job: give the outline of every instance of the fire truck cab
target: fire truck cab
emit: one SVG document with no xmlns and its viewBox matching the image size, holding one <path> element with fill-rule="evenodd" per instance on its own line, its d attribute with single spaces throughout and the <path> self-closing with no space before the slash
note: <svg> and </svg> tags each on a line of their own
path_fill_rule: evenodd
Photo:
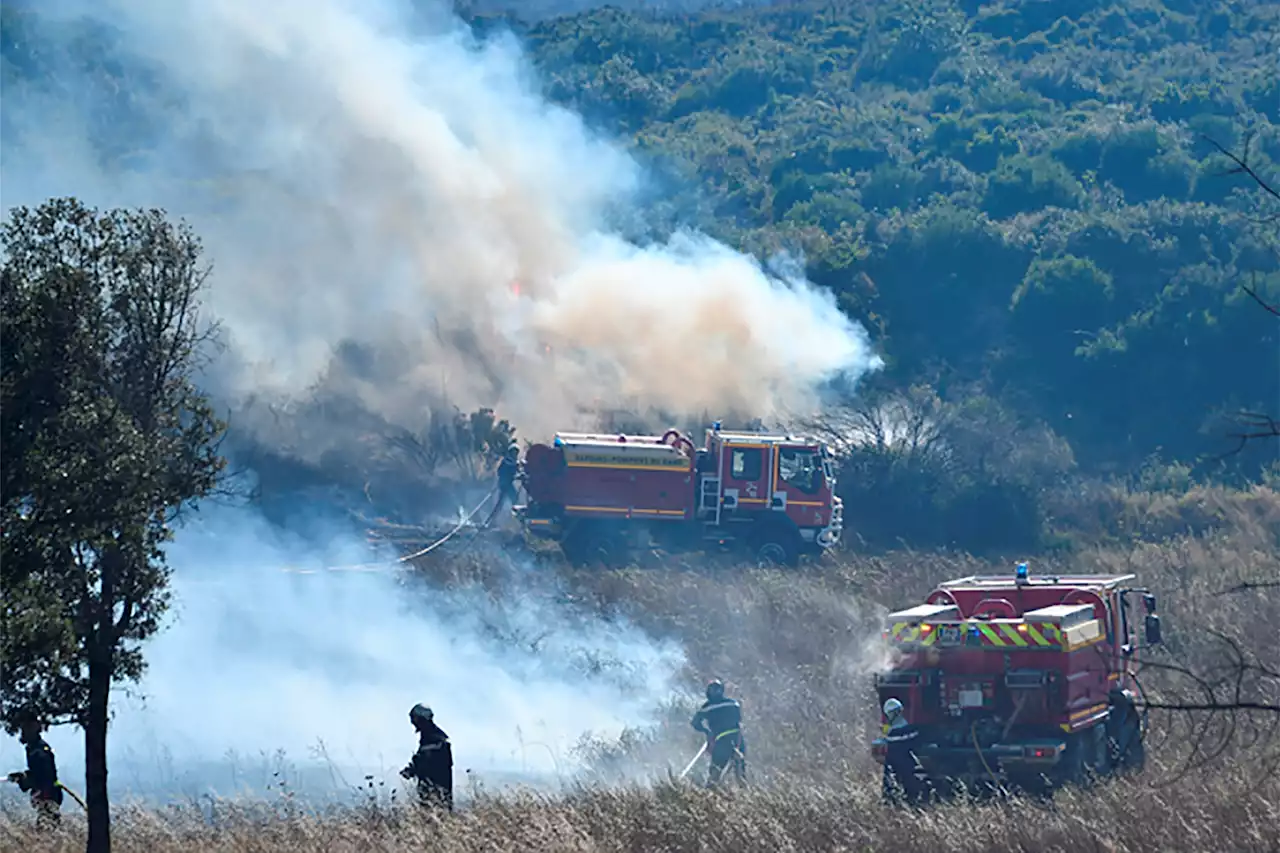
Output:
<svg viewBox="0 0 1280 853">
<path fill-rule="evenodd" d="M 1098 777 L 1143 768 L 1145 717 L 1139 710 L 1141 688 L 1133 673 L 1140 651 L 1162 641 L 1154 594 L 1131 586 L 1134 575 L 1074 575 L 1032 576 L 1023 562 L 1013 575 L 974 576 L 942 583 L 921 604 L 889 614 L 883 633 L 894 660 L 890 668 L 876 675 L 875 684 L 881 706 L 891 696 L 903 702 L 906 719 L 919 732 L 913 750 L 922 780 L 944 797 L 961 785 L 971 790 L 1009 785 L 1041 791 Z M 883 737 L 873 743 L 873 753 L 884 760 L 887 743 Z M 1145 609 L 1141 643 L 1137 629 L 1139 596 Z"/>
<path fill-rule="evenodd" d="M 706 431 L 704 448 L 698 451 L 698 517 L 711 529 L 730 529 L 739 524 L 753 525 L 753 535 L 775 562 L 788 562 L 803 552 L 829 548 L 838 541 L 842 527 L 842 503 L 834 492 L 835 483 L 834 464 L 822 443 L 791 436 L 728 432 L 713 428 Z"/>
</svg>

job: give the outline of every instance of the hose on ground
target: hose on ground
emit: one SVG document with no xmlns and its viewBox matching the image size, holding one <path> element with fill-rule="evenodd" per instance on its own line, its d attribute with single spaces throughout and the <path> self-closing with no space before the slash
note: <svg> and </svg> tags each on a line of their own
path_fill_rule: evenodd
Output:
<svg viewBox="0 0 1280 853">
<path fill-rule="evenodd" d="M 396 558 L 393 562 L 397 564 L 406 563 L 430 553 L 454 537 L 462 528 L 466 526 L 497 491 L 496 487 L 489 491 L 479 503 L 447 533 L 441 538 L 421 549 L 412 553 Z M 323 571 L 373 571 L 381 569 L 387 564 L 383 562 L 324 567 Z M 317 570 L 304 570 L 285 567 L 282 571 L 300 574 L 312 574 Z"/>
<path fill-rule="evenodd" d="M 1007 796 L 1008 792 L 999 779 L 997 775 L 986 760 L 976 735 L 976 729 L 977 719 L 971 725 L 971 738 L 976 752 L 982 765 L 985 769 L 998 790 L 1003 796 Z"/>
<path fill-rule="evenodd" d="M 496 488 L 489 491 L 475 508 L 442 538 L 422 549 L 409 555 L 398 558 L 396 562 L 404 563 L 425 555 L 431 552 L 449 540 L 465 526 L 488 501 L 491 496 L 498 490 Z"/>
</svg>

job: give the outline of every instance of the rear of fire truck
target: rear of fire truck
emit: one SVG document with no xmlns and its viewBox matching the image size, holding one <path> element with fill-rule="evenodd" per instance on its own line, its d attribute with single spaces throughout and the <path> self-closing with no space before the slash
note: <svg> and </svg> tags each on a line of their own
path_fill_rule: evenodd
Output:
<svg viewBox="0 0 1280 853">
<path fill-rule="evenodd" d="M 1154 595 L 1127 587 L 1132 575 L 1031 577 L 1022 563 L 1014 575 L 968 577 L 942 584 L 920 605 L 888 614 L 884 633 L 894 659 L 891 668 L 875 676 L 880 705 L 892 697 L 903 702 L 907 721 L 918 729 L 913 750 L 921 772 L 933 790 L 944 797 L 963 787 L 969 791 L 1013 787 L 1040 792 L 1110 774 L 1142 768 L 1145 723 L 1138 711 L 1137 683 L 1131 669 L 1137 647 L 1130 596 L 1140 593 L 1146 608 L 1146 645 L 1161 642 Z M 887 742 L 879 737 L 872 750 L 883 762 Z"/>
</svg>

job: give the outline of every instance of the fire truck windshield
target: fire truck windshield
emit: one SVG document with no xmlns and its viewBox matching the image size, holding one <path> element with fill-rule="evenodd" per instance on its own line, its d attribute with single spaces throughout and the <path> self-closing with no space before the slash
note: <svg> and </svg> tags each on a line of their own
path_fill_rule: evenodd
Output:
<svg viewBox="0 0 1280 853">
<path fill-rule="evenodd" d="M 804 493 L 814 494 L 822 483 L 819 476 L 820 462 L 818 451 L 811 449 L 781 448 L 779 456 L 779 477 L 780 481 Z"/>
</svg>

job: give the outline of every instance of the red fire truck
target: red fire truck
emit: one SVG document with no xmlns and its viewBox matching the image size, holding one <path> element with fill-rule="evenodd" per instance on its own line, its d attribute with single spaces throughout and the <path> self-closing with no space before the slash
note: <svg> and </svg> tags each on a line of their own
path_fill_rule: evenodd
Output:
<svg viewBox="0 0 1280 853">
<path fill-rule="evenodd" d="M 530 445 L 523 461 L 523 486 L 529 500 L 514 510 L 531 535 L 557 540 L 568 558 L 577 563 L 620 558 L 636 548 L 696 549 L 707 546 L 747 548 L 761 562 L 792 565 L 804 554 L 816 554 L 838 543 L 842 528 L 842 503 L 835 493 L 834 465 L 825 444 L 809 438 L 789 435 L 722 431 L 718 423 L 706 432 L 703 447 L 696 447 L 688 436 L 673 428 L 661 436 L 558 433 L 551 444 Z"/>
<path fill-rule="evenodd" d="M 884 633 L 895 662 L 875 679 L 880 704 L 893 697 L 903 702 L 906 720 L 918 731 L 911 749 L 932 789 L 945 796 L 961 784 L 971 790 L 1007 786 L 1040 791 L 1144 766 L 1145 716 L 1139 712 L 1140 686 L 1133 671 L 1139 656 L 1134 598 L 1140 594 L 1145 609 L 1144 648 L 1162 642 L 1154 594 L 1130 586 L 1134 575 L 1031 576 L 1025 563 L 1019 563 L 1013 575 L 975 576 L 942 583 L 920 605 L 888 614 Z M 884 761 L 887 743 L 884 737 L 874 741 L 873 752 Z"/>
</svg>

